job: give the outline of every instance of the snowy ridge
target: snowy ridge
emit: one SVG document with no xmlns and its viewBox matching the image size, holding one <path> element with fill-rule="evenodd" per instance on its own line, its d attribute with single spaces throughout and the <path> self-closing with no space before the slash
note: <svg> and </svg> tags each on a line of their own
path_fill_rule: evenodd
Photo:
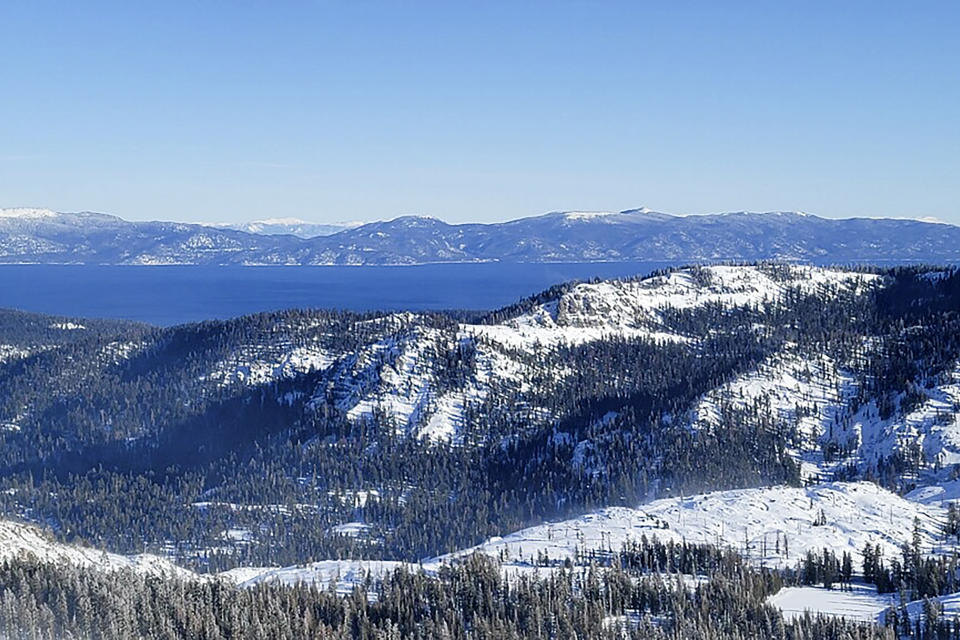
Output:
<svg viewBox="0 0 960 640">
<path fill-rule="evenodd" d="M 369 577 L 375 580 L 399 568 L 435 573 L 443 565 L 477 551 L 504 560 L 504 572 L 510 575 L 538 570 L 532 565 L 543 556 L 553 561 L 572 559 L 577 553 L 618 549 L 627 541 L 641 538 L 710 543 L 739 549 L 752 563 L 781 567 L 793 566 L 808 551 L 849 551 L 859 563 L 860 551 L 866 543 L 879 544 L 888 558 L 898 557 L 900 546 L 909 540 L 915 519 L 919 520 L 922 544 L 930 551 L 937 546 L 943 510 L 910 502 L 868 482 L 828 484 L 805 489 L 784 487 L 713 492 L 679 499 L 660 499 L 638 508 L 608 508 L 573 519 L 531 527 L 471 548 L 417 564 L 394 561 L 324 561 L 286 567 L 246 567 L 215 574 L 244 587 L 270 582 L 289 585 L 304 582 L 325 586 L 335 581 L 338 592 L 345 594 Z M 43 562 L 64 562 L 81 567 L 107 571 L 129 569 L 149 575 L 197 579 L 198 575 L 152 555 L 125 556 L 54 542 L 34 526 L 0 520 L 0 560 L 26 555 Z M 853 606 L 858 617 L 868 618 L 884 608 L 886 600 L 866 593 L 842 594 L 827 592 L 819 601 L 804 590 L 800 594 L 786 589 L 773 602 L 791 614 L 810 608 L 842 613 Z M 822 511 L 827 524 L 816 526 L 813 520 Z M 363 524 L 350 523 L 355 529 Z"/>
<path fill-rule="evenodd" d="M 293 217 L 274 217 L 243 223 L 213 223 L 208 226 L 231 229 L 256 234 L 267 235 L 290 234 L 305 239 L 323 236 L 328 236 L 344 230 L 361 226 L 364 222 L 343 222 L 317 223 Z"/>
<path fill-rule="evenodd" d="M 345 410 L 349 419 L 356 421 L 369 417 L 376 411 L 380 411 L 396 420 L 398 434 L 406 434 L 416 427 L 435 395 L 431 379 L 431 349 L 439 338 L 437 333 L 426 328 L 418 327 L 409 332 L 390 336 L 364 348 L 353 358 L 346 376 L 341 378 L 339 391 L 343 396 L 339 406 Z"/>
<path fill-rule="evenodd" d="M 911 496 L 926 502 L 960 499 L 960 491 L 949 470 L 960 462 L 960 363 L 934 380 L 919 381 L 913 386 L 922 399 L 911 408 L 905 408 L 900 396 L 894 414 L 882 419 L 875 399 L 859 406 L 856 400 L 864 379 L 857 370 L 861 363 L 838 363 L 824 354 L 813 358 L 801 355 L 789 344 L 785 349 L 768 358 L 752 371 L 709 392 L 691 412 L 681 418 L 694 429 L 722 428 L 728 421 L 767 420 L 791 435 L 793 456 L 801 463 L 804 480 L 827 478 L 842 465 L 851 464 L 867 469 L 896 454 L 917 455 L 923 472 L 911 481 L 921 486 Z M 825 460 L 824 449 L 830 448 L 847 453 Z"/>
<path fill-rule="evenodd" d="M 20 219 L 24 220 L 29 219 L 41 219 L 58 217 L 57 213 L 48 209 L 36 208 L 24 208 L 4 208 L 0 209 L 0 218 Z"/>
<path fill-rule="evenodd" d="M 668 309 L 690 309 L 709 304 L 732 306 L 776 304 L 790 287 L 827 296 L 840 291 L 866 292 L 877 276 L 808 267 L 788 267 L 775 274 L 762 267 L 719 266 L 678 270 L 665 275 L 634 281 L 613 281 L 583 284 L 527 313 L 498 324 L 461 324 L 456 334 L 422 324 L 414 314 L 394 313 L 366 322 L 365 330 L 373 329 L 373 338 L 350 353 L 330 351 L 321 346 L 322 336 L 309 326 L 278 327 L 278 340 L 267 344 L 253 344 L 234 350 L 205 376 L 219 385 L 259 385 L 318 371 L 323 376 L 308 407 L 330 400 L 351 422 L 368 419 L 375 414 L 392 416 L 398 433 L 435 441 L 460 442 L 467 410 L 487 397 L 493 388 L 512 387 L 524 393 L 530 383 L 527 358 L 541 348 L 615 338 L 639 338 L 677 342 L 692 341 L 669 326 L 662 313 Z M 449 354 L 465 349 L 474 353 L 471 369 L 453 386 L 437 379 L 437 364 Z M 558 368 L 550 373 L 557 380 L 570 373 Z"/>
<path fill-rule="evenodd" d="M 843 290 L 861 293 L 879 279 L 874 275 L 802 266 L 788 267 L 788 278 L 772 276 L 759 266 L 712 266 L 672 271 L 668 274 L 632 281 L 609 281 L 578 285 L 558 299 L 541 305 L 533 311 L 499 325 L 471 327 L 476 334 L 511 348 L 532 349 L 539 345 L 575 344 L 612 337 L 643 337 L 655 340 L 685 341 L 665 321 L 662 312 L 668 309 L 682 310 L 714 305 L 741 307 L 779 304 L 789 286 L 805 293 L 831 295 Z"/>
<path fill-rule="evenodd" d="M 483 363 L 456 387 L 438 381 L 438 363 L 459 348 L 469 349 L 472 344 L 470 336 L 428 326 L 412 313 L 392 313 L 370 320 L 361 320 L 349 330 L 370 335 L 367 341 L 347 350 L 324 346 L 329 342 L 312 321 L 285 324 L 274 328 L 276 340 L 236 347 L 200 378 L 221 387 L 232 385 L 256 386 L 316 373 L 320 377 L 312 392 L 306 391 L 308 412 L 329 402 L 351 422 L 369 420 L 374 414 L 390 416 L 395 422 L 397 434 L 433 440 L 457 441 L 466 407 L 486 394 L 484 377 L 490 378 L 490 367 Z"/>
<path fill-rule="evenodd" d="M 436 329 L 420 326 L 388 337 L 361 350 L 356 357 L 349 358 L 349 365 L 337 381 L 334 392 L 340 396 L 339 405 L 351 421 L 367 420 L 376 412 L 390 417 L 395 421 L 397 433 L 434 441 L 459 442 L 467 406 L 484 398 L 488 390 L 475 369 L 458 387 L 441 384 L 436 375 L 435 365 L 445 354 L 463 346 L 469 348 L 470 339 L 462 335 L 453 336 Z"/>
<path fill-rule="evenodd" d="M 345 394 L 341 404 L 354 421 L 378 411 L 394 416 L 400 431 L 434 439 L 454 440 L 461 427 L 466 404 L 482 400 L 494 384 L 525 384 L 523 356 L 545 346 L 570 345 L 609 338 L 638 338 L 684 342 L 690 340 L 669 327 L 662 314 L 666 309 L 689 309 L 711 304 L 731 307 L 779 303 L 789 287 L 813 294 L 831 295 L 843 290 L 864 293 L 878 277 L 856 273 L 804 267 L 789 267 L 789 277 L 768 275 L 762 267 L 720 266 L 682 270 L 638 281 L 614 281 L 578 285 L 557 300 L 547 302 L 530 312 L 496 325 L 461 324 L 459 339 L 476 342 L 476 372 L 461 390 L 439 392 L 423 364 L 430 361 L 432 345 L 445 340 L 444 348 L 452 349 L 456 344 L 436 331 L 419 328 L 400 338 L 392 337 L 361 350 L 347 376 L 340 375 L 339 389 Z M 552 375 L 562 377 L 566 372 L 557 369 Z M 810 438 L 816 436 L 809 426 Z"/>
<path fill-rule="evenodd" d="M 105 571 L 114 571 L 128 569 L 141 574 L 162 577 L 174 577 L 182 579 L 200 579 L 197 574 L 177 566 L 165 559 L 151 554 L 141 554 L 133 556 L 124 556 L 95 549 L 59 543 L 46 535 L 37 526 L 4 520 L 0 520 L 0 562 L 21 557 L 32 558 L 45 563 L 65 563 L 79 567 Z"/>
<path fill-rule="evenodd" d="M 694 410 L 690 420 L 694 427 L 717 426 L 721 424 L 724 410 L 728 408 L 744 409 L 758 407 L 791 427 L 810 444 L 815 444 L 839 410 L 838 406 L 852 395 L 855 381 L 852 375 L 840 369 L 832 359 L 825 355 L 812 359 L 800 355 L 789 347 L 761 363 L 757 370 L 711 391 Z"/>
</svg>

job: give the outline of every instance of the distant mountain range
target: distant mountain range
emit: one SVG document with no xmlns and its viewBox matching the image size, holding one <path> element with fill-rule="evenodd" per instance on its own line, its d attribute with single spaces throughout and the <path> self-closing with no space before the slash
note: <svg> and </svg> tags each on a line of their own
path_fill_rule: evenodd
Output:
<svg viewBox="0 0 960 640">
<path fill-rule="evenodd" d="M 332 235 L 344 230 L 361 226 L 363 222 L 314 223 L 299 219 L 286 217 L 288 218 L 272 218 L 242 223 L 207 223 L 203 226 L 209 226 L 217 228 L 244 231 L 250 233 L 266 235 L 292 235 L 307 239 L 316 237 Z"/>
<path fill-rule="evenodd" d="M 449 224 L 432 217 L 409 216 L 357 225 L 315 225 L 292 219 L 277 219 L 239 225 L 206 225 L 171 222 L 134 222 L 97 212 L 61 213 L 43 209 L 0 209 L 0 263 L 94 264 L 317 265 L 407 265 L 442 262 L 537 262 L 783 260 L 834 262 L 893 260 L 948 262 L 960 260 L 960 226 L 910 219 L 870 218 L 827 219 L 799 212 L 737 213 L 677 216 L 641 208 L 614 213 L 590 212 L 557 212 L 500 223 L 482 224 Z"/>
</svg>

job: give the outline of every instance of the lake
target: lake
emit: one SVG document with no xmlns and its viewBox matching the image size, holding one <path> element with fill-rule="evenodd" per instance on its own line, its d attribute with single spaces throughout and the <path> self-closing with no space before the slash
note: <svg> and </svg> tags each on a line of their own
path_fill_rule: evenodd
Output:
<svg viewBox="0 0 960 640">
<path fill-rule="evenodd" d="M 502 263 L 446 264 L 388 267 L 272 267 L 0 265 L 0 307 L 76 317 L 120 318 L 164 326 L 286 308 L 329 308 L 359 310 L 389 310 L 496 309 L 561 282 L 577 279 L 608 278 L 646 274 L 670 263 L 631 263 L 510 264 Z"/>
</svg>

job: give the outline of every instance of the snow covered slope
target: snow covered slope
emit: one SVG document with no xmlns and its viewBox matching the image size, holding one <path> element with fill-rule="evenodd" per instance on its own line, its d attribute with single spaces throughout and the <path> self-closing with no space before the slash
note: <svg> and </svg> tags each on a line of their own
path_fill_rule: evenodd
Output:
<svg viewBox="0 0 960 640">
<path fill-rule="evenodd" d="M 927 464 L 938 467 L 949 467 L 960 463 L 960 362 L 954 369 L 942 375 L 939 380 L 929 380 L 927 385 L 916 385 L 916 390 L 921 396 L 920 402 L 910 408 L 898 410 L 891 418 L 881 419 L 874 403 L 864 407 L 856 416 L 854 425 L 860 435 L 863 448 L 872 452 L 876 458 L 913 445 L 920 450 Z"/>
<path fill-rule="evenodd" d="M 557 299 L 542 304 L 532 311 L 498 325 L 469 327 L 478 335 L 508 347 L 529 350 L 539 345 L 574 344 L 610 337 L 641 337 L 674 341 L 687 339 L 670 326 L 663 313 L 668 310 L 686 310 L 715 305 L 731 308 L 781 304 L 788 288 L 809 294 L 834 295 L 841 291 L 863 292 L 878 281 L 877 275 L 802 266 L 785 267 L 776 273 L 759 266 L 710 266 L 675 270 L 667 274 L 636 280 L 615 280 L 577 285 Z"/>
<path fill-rule="evenodd" d="M 784 267 L 777 270 L 753 266 L 717 266 L 680 270 L 650 278 L 582 284 L 523 313 L 494 324 L 462 323 L 457 329 L 433 326 L 411 313 L 395 313 L 359 323 L 350 330 L 370 336 L 364 343 L 346 350 L 325 346 L 332 341 L 309 321 L 289 321 L 274 328 L 272 338 L 234 347 L 204 377 L 218 385 L 260 385 L 313 372 L 323 374 L 309 406 L 334 398 L 336 408 L 354 422 L 369 418 L 376 412 L 393 417 L 399 433 L 436 441 L 459 442 L 468 408 L 483 401 L 495 389 L 527 390 L 534 377 L 528 360 L 541 349 L 614 338 L 641 338 L 693 344 L 699 337 L 684 335 L 668 320 L 667 311 L 696 309 L 710 304 L 736 307 L 780 304 L 788 290 L 831 296 L 843 292 L 864 293 L 879 281 L 876 275 L 806 267 Z M 470 360 L 452 384 L 439 373 L 452 360 Z M 558 380 L 570 373 L 556 366 L 548 375 Z M 766 385 L 790 384 L 790 378 Z M 806 368 L 806 363 L 795 362 L 792 368 Z M 765 382 L 748 383 L 762 388 Z"/>
<path fill-rule="evenodd" d="M 175 577 L 183 579 L 199 579 L 198 575 L 176 565 L 167 560 L 151 554 L 142 554 L 131 556 L 124 556 L 90 548 L 64 544 L 52 539 L 36 526 L 7 520 L 0 520 L 0 561 L 23 557 L 47 563 L 64 563 L 84 568 L 106 571 L 129 569 L 141 574 L 165 577 Z"/>
<path fill-rule="evenodd" d="M 284 321 L 273 327 L 269 338 L 234 346 L 204 375 L 204 379 L 221 386 L 237 384 L 255 386 L 312 373 L 321 375 L 307 407 L 330 402 L 352 422 L 369 419 L 375 414 L 392 416 L 399 434 L 437 441 L 460 442 L 468 409 L 482 402 L 495 390 L 527 391 L 539 375 L 559 381 L 571 373 L 558 365 L 548 373 L 532 371 L 529 357 L 544 349 L 614 338 L 641 338 L 694 345 L 702 336 L 686 335 L 671 324 L 668 312 L 720 305 L 730 308 L 781 304 L 788 290 L 833 297 L 841 292 L 863 294 L 879 282 L 878 276 L 839 270 L 804 267 L 713 266 L 678 270 L 640 280 L 618 280 L 576 285 L 563 294 L 498 323 L 462 323 L 457 327 L 435 326 L 410 313 L 390 313 L 340 330 L 368 336 L 362 343 L 345 348 L 310 319 Z M 823 381 L 810 381 L 810 400 L 823 408 L 822 423 L 828 419 L 827 401 L 840 401 L 832 385 L 839 374 L 830 363 L 807 363 L 787 354 L 752 377 L 704 399 L 703 414 L 719 410 L 723 396 L 755 388 L 756 395 L 775 393 L 783 406 L 797 399 L 792 385 L 811 365 Z M 462 370 L 448 380 L 441 372 L 457 361 Z M 810 432 L 811 443 L 816 444 L 816 435 Z M 781 378 L 766 380 L 773 372 Z"/>
<path fill-rule="evenodd" d="M 865 544 L 879 544 L 887 558 L 898 558 L 903 544 L 910 542 L 915 520 L 919 522 L 922 545 L 928 550 L 939 549 L 944 510 L 911 502 L 869 482 L 826 484 L 807 488 L 779 487 L 714 492 L 676 499 L 661 499 L 636 508 L 611 507 L 568 520 L 540 525 L 489 540 L 477 546 L 412 565 L 389 561 L 326 561 L 299 566 L 237 569 L 220 575 L 246 586 L 272 580 L 290 585 L 299 582 L 326 584 L 336 576 L 345 590 L 369 574 L 375 578 L 402 566 L 434 573 L 444 564 L 480 552 L 503 561 L 506 573 L 532 571 L 543 557 L 555 562 L 574 559 L 583 552 L 619 550 L 625 542 L 643 537 L 665 541 L 705 543 L 734 548 L 752 563 L 772 567 L 792 567 L 810 551 L 820 553 L 825 547 L 837 554 L 850 551 L 858 567 Z M 827 523 L 823 525 L 814 524 L 821 512 Z"/>
<path fill-rule="evenodd" d="M 879 544 L 889 558 L 898 556 L 901 545 L 910 539 L 915 518 L 919 520 L 923 544 L 930 550 L 937 542 L 945 515 L 941 509 L 912 502 L 868 482 L 826 484 L 807 488 L 782 487 L 721 491 L 681 498 L 660 499 L 637 508 L 612 507 L 569 520 L 532 527 L 485 543 L 452 556 L 478 551 L 515 562 L 534 561 L 541 553 L 553 560 L 572 558 L 579 552 L 591 550 L 617 550 L 628 540 L 639 540 L 641 536 L 733 547 L 754 563 L 778 567 L 791 567 L 808 552 L 828 548 L 838 554 L 847 550 L 858 560 L 865 543 Z M 822 513 L 826 520 L 826 525 L 816 525 L 815 520 Z"/>
<path fill-rule="evenodd" d="M 768 599 L 768 603 L 780 609 L 787 620 L 803 616 L 806 612 L 846 618 L 852 620 L 885 624 L 887 611 L 892 607 L 899 608 L 901 604 L 898 593 L 879 594 L 872 585 L 854 584 L 852 591 L 847 591 L 817 587 L 787 587 Z M 940 603 L 943 619 L 953 619 L 960 614 L 960 593 L 953 593 L 929 599 Z M 912 621 L 924 619 L 924 600 L 917 600 L 906 603 L 906 611 Z"/>
</svg>

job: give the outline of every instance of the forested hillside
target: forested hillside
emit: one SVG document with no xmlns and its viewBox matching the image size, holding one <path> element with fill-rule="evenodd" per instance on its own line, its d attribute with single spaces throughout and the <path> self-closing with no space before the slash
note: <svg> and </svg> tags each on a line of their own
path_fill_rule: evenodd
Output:
<svg viewBox="0 0 960 640">
<path fill-rule="evenodd" d="M 507 581 L 492 560 L 477 556 L 434 577 L 400 568 L 375 585 L 357 586 L 346 595 L 314 586 L 281 587 L 270 585 L 243 590 L 220 582 L 155 581 L 128 572 L 108 575 L 28 562 L 0 564 L 0 633 L 5 638 L 51 639 L 68 637 L 115 638 L 396 638 L 450 639 L 469 638 L 708 638 L 725 639 L 746 638 L 892 638 L 891 631 L 866 624 L 825 618 L 785 622 L 765 598 L 779 589 L 783 580 L 777 573 L 747 567 L 733 554 L 708 547 L 668 547 L 645 545 L 628 548 L 587 571 L 562 570 L 546 576 Z M 683 587 L 682 572 L 707 571 L 710 577 L 690 591 Z"/>
<path fill-rule="evenodd" d="M 960 275 L 942 270 L 847 271 L 762 265 L 682 269 L 642 279 L 565 285 L 491 314 L 358 314 L 324 311 L 288 311 L 164 329 L 4 312 L 1 317 L 0 469 L 6 513 L 42 523 L 67 540 L 87 540 L 119 552 L 164 552 L 197 569 L 286 564 L 337 556 L 415 560 L 462 548 L 526 525 L 613 505 L 633 506 L 651 498 L 710 490 L 835 479 L 872 479 L 901 492 L 950 469 L 957 406 L 948 402 L 960 355 Z"/>
</svg>

